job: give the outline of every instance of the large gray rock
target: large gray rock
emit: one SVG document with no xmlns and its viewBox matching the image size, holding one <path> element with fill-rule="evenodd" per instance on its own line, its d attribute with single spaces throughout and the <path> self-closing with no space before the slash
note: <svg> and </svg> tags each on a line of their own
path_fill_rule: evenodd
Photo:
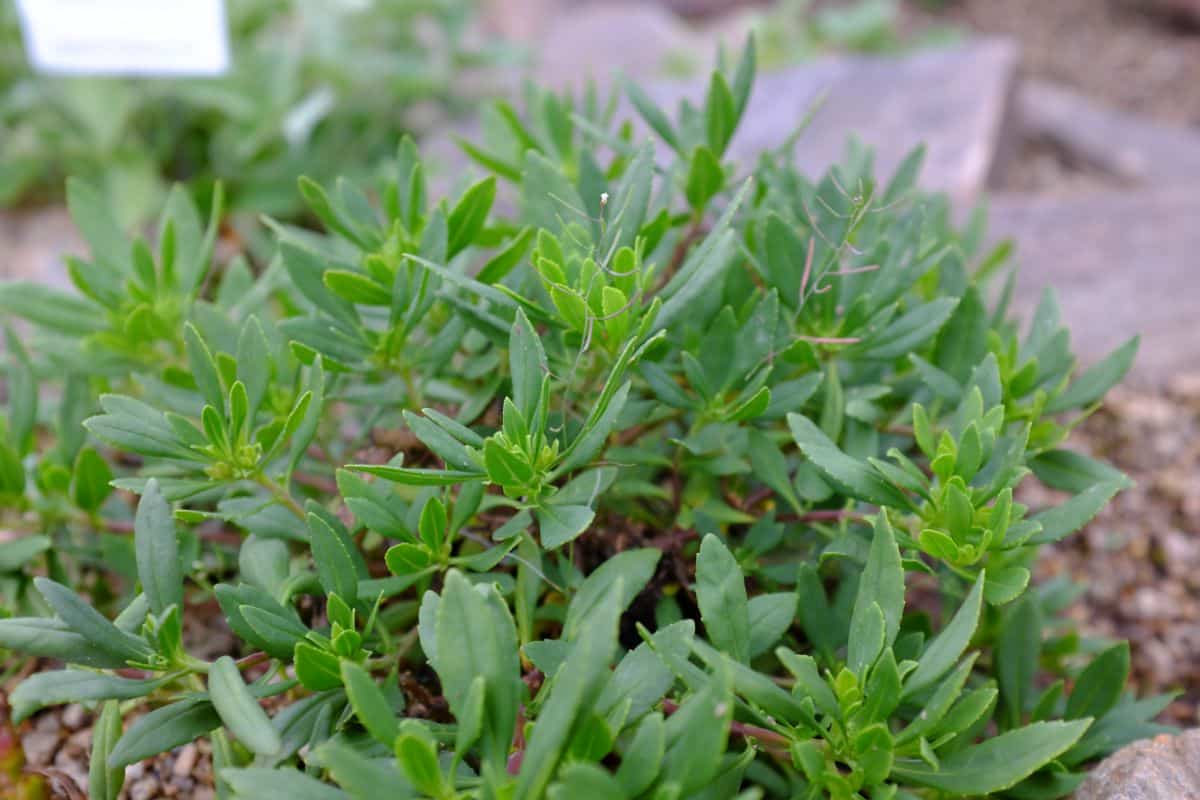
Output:
<svg viewBox="0 0 1200 800">
<path fill-rule="evenodd" d="M 1046 138 L 1056 143 L 1072 156 L 1125 180 L 1175 184 L 1200 181 L 1200 133 L 1194 129 L 1162 123 L 1107 107 L 1067 88 L 1043 81 L 1024 81 L 1017 94 L 1016 115 L 1024 135 Z"/>
<path fill-rule="evenodd" d="M 1102 762 L 1075 793 L 1075 800 L 1179 800 L 1200 797 L 1200 730 L 1191 730 L 1175 736 L 1163 735 L 1128 745 Z"/>
<path fill-rule="evenodd" d="M 1200 189 L 1180 187 L 1161 189 L 1131 189 L 1068 197 L 997 196 L 991 201 L 991 231 L 997 238 L 1014 237 L 1018 248 L 1018 307 L 1029 310 L 1046 287 L 1055 289 L 1075 347 L 1085 362 L 1095 361 L 1136 333 L 1143 336 L 1133 375 L 1145 382 L 1160 384 L 1179 372 L 1200 369 L 1200 227 L 1191 222 L 1200 217 Z"/>
<path fill-rule="evenodd" d="M 731 145 L 733 157 L 752 161 L 762 150 L 778 146 L 815 110 L 794 151 L 799 167 L 819 174 L 841 158 L 848 138 L 855 135 L 875 150 L 877 174 L 888 176 L 914 147 L 924 143 L 928 149 L 921 183 L 928 189 L 947 192 L 955 203 L 972 203 L 982 190 L 993 167 L 1006 125 L 1018 60 L 1018 49 L 1007 40 L 989 39 L 900 58 L 868 57 L 829 57 L 761 77 L 755 87 L 742 127 Z"/>
</svg>

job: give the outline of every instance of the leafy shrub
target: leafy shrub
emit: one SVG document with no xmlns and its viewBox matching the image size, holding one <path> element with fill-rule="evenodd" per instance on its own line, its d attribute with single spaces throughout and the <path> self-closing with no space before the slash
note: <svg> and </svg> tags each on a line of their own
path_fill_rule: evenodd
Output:
<svg viewBox="0 0 1200 800">
<path fill-rule="evenodd" d="M 466 65 L 492 62 L 498 53 L 471 47 L 464 34 L 476 8 L 472 0 L 377 0 L 368 4 L 309 2 L 305 0 L 234 0 L 227 4 L 234 61 L 230 74 L 213 79 L 156 79 L 68 78 L 32 74 L 24 62 L 14 3 L 0 3 L 0 137 L 5 143 L 5 158 L 0 167 L 0 205 L 40 202 L 58 195 L 64 174 L 85 177 L 103 191 L 124 223 L 152 219 L 172 180 L 188 180 L 201 192 L 215 180 L 224 182 L 233 210 L 289 216 L 304 210 L 294 191 L 296 176 L 306 173 L 325 181 L 347 173 L 365 176 L 394 150 L 396 130 L 415 129 L 423 123 L 410 112 L 418 102 L 451 107 L 464 99 L 454 78 Z"/>
<path fill-rule="evenodd" d="M 78 296 L 19 282 L 0 288 L 0 307 L 38 329 L 29 346 L 9 335 L 9 406 L 0 459 L 6 526 L 29 534 L 0 546 L 6 600 L 15 616 L 0 621 L 0 645 L 69 667 L 32 675 L 10 697 L 18 719 L 56 702 L 83 701 L 101 709 L 92 760 L 92 797 L 115 798 L 125 766 L 201 736 L 211 736 L 222 796 L 568 798 L 1063 796 L 1078 783 L 1084 764 L 1148 732 L 1165 699 L 1135 701 L 1126 695 L 1127 645 L 1095 647 L 1056 619 L 1072 587 L 1029 584 L 1039 549 L 1076 531 L 1126 483 L 1112 467 L 1062 448 L 1069 430 L 1129 368 L 1135 341 L 1078 376 L 1052 298 L 1045 299 L 1024 336 L 1006 313 L 1011 279 L 993 308 L 984 294 L 1008 250 L 980 254 L 981 223 L 956 232 L 944 201 L 915 191 L 920 151 L 880 185 L 862 148 L 815 183 L 794 170 L 786 150 L 764 153 L 748 175 L 723 159 L 754 82 L 752 46 L 731 71 L 714 75 L 701 107 L 684 104 L 673 118 L 632 85 L 627 98 L 654 135 L 649 140 L 592 92 L 577 100 L 530 89 L 524 117 L 503 103 L 490 110 L 490 140 L 465 147 L 488 174 L 451 199 L 430 201 L 416 147 L 404 141 L 393 178 L 372 190 L 300 184 L 325 234 L 275 224 L 279 255 L 255 275 L 243 260 L 212 264 L 219 206 L 206 224 L 181 190 L 169 198 L 154 245 L 122 237 L 99 194 L 78 182 L 68 192 L 93 256 L 71 266 Z M 183 640 L 215 601 L 240 645 L 210 662 Z M 1034 514 L 1013 496 L 1030 472 L 1071 499 Z"/>
</svg>

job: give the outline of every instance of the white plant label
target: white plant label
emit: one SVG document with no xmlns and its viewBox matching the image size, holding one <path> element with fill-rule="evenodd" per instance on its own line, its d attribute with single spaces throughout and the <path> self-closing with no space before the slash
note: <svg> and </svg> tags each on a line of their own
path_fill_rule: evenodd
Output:
<svg viewBox="0 0 1200 800">
<path fill-rule="evenodd" d="M 217 75 L 228 69 L 230 59 L 224 0 L 17 0 L 28 58 L 35 69 L 46 72 L 80 74 L 156 76 Z"/>
</svg>

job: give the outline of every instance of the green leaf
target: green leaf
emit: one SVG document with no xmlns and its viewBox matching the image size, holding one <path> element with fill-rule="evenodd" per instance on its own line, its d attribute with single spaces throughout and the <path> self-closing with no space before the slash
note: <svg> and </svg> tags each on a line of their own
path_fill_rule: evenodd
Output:
<svg viewBox="0 0 1200 800">
<path fill-rule="evenodd" d="M 190 742 L 220 727 L 223 722 L 207 698 L 190 698 L 175 702 L 155 710 L 138 719 L 127 729 L 110 754 L 107 763 L 110 768 L 119 769 Z"/>
<path fill-rule="evenodd" d="M 537 406 L 543 380 L 548 370 L 546 355 L 539 336 L 522 310 L 518 309 L 510 335 L 509 354 L 510 371 L 513 390 L 512 398 L 518 410 L 527 422 L 533 420 L 537 412 Z"/>
<path fill-rule="evenodd" d="M 513 270 L 524 258 L 533 240 L 534 229 L 527 226 L 514 236 L 506 246 L 486 263 L 476 276 L 476 280 L 484 284 L 497 284 Z"/>
<path fill-rule="evenodd" d="M 850 457 L 843 452 L 808 417 L 793 413 L 786 416 L 793 436 L 803 453 L 827 477 L 854 497 L 876 505 L 905 509 L 911 508 L 911 503 L 898 489 L 883 479 L 869 464 Z"/>
<path fill-rule="evenodd" d="M 935 768 L 921 761 L 911 760 L 898 761 L 892 770 L 892 775 L 918 784 L 953 793 L 972 796 L 985 795 L 1009 789 L 1071 747 L 1084 733 L 1091 723 L 1090 719 L 1068 722 L 1040 722 L 1005 733 L 972 746 L 941 760 L 940 766 Z"/>
<path fill-rule="evenodd" d="M 1097 655 L 1080 674 L 1068 698 L 1065 717 L 1069 719 L 1091 718 L 1100 719 L 1120 701 L 1130 670 L 1130 654 L 1128 642 L 1120 642 Z"/>
<path fill-rule="evenodd" d="M 696 593 L 701 615 L 708 637 L 716 647 L 725 652 L 741 663 L 748 663 L 750 656 L 750 615 L 744 577 L 739 564 L 721 540 L 711 533 L 704 537 L 696 561 Z"/>
<path fill-rule="evenodd" d="M 870 614 L 872 606 L 877 606 L 883 615 L 884 629 L 884 646 L 892 645 L 896 638 L 905 603 L 904 572 L 894 534 L 885 513 L 881 513 L 875 517 L 874 533 L 866 565 L 859 581 L 859 586 L 851 619 L 851 630 L 866 624 L 865 615 Z M 852 635 L 848 660 L 851 670 L 860 675 L 876 654 L 856 648 Z M 871 645 L 870 641 L 864 640 L 864 644 Z"/>
<path fill-rule="evenodd" d="M 984 599 L 991 605 L 1003 605 L 1019 597 L 1028 585 L 1031 575 L 1028 568 L 1014 565 L 994 569 L 987 574 L 984 592 Z"/>
<path fill-rule="evenodd" d="M 91 512 L 97 511 L 114 489 L 108 484 L 114 477 L 106 461 L 91 447 L 81 449 L 76 460 L 71 489 L 73 502 L 81 509 Z"/>
<path fill-rule="evenodd" d="M 651 98 L 634 81 L 627 81 L 625 85 L 626 93 L 637 112 L 663 141 L 675 151 L 679 151 L 679 143 L 673 127 L 667 116 Z"/>
<path fill-rule="evenodd" d="M 1027 595 L 1009 610 L 998 636 L 995 649 L 996 658 L 995 671 L 1000 691 L 1004 714 L 1009 728 L 1015 728 L 1020 722 L 1033 688 L 1033 681 L 1041 648 L 1042 626 L 1041 614 L 1036 598 Z"/>
<path fill-rule="evenodd" d="M 791 627 L 795 619 L 797 604 L 797 597 L 794 591 L 759 595 L 750 599 L 748 605 L 750 643 L 749 648 L 750 658 L 754 658 L 773 648 L 778 641 Z"/>
<path fill-rule="evenodd" d="M 557 782 L 550 788 L 547 795 L 550 800 L 611 800 L 624 800 L 627 796 L 620 782 L 607 771 L 598 765 L 585 762 L 574 762 L 563 768 L 559 773 Z"/>
<path fill-rule="evenodd" d="M 108 767 L 108 760 L 117 742 L 122 734 L 122 721 L 119 702 L 112 700 L 104 704 L 100 714 L 94 723 L 92 729 L 92 745 L 89 771 L 88 796 L 93 800 L 117 800 L 123 785 L 125 774 L 124 768 Z"/>
<path fill-rule="evenodd" d="M 285 797 L 289 800 L 348 800 L 348 796 L 343 792 L 297 770 L 283 770 L 271 768 L 253 767 L 238 769 L 226 769 L 221 771 L 220 775 L 232 788 L 238 797 L 247 800 L 254 798 Z"/>
<path fill-rule="evenodd" d="M 858 766 L 863 770 L 865 784 L 872 785 L 883 782 L 891 771 L 894 757 L 893 738 L 886 725 L 881 723 L 868 726 L 854 735 L 853 746 Z"/>
<path fill-rule="evenodd" d="M 605 405 L 602 413 L 598 416 L 589 417 L 583 429 L 564 454 L 563 460 L 556 469 L 556 473 L 563 473 L 585 465 L 602 449 L 615 428 L 628 400 L 631 384 L 627 380 L 618 388 Z"/>
<path fill-rule="evenodd" d="M 134 542 L 138 574 L 151 609 L 156 614 L 160 614 L 173 605 L 183 609 L 183 586 L 177 537 L 171 508 L 162 494 L 157 481 L 152 478 L 147 483 L 139 502 L 134 523 Z"/>
<path fill-rule="evenodd" d="M 1058 506 L 1032 516 L 1031 521 L 1041 525 L 1041 530 L 1028 540 L 1028 544 L 1045 544 L 1057 542 L 1080 529 L 1098 514 L 1125 485 L 1123 481 L 1106 481 L 1090 487 Z"/>
<path fill-rule="evenodd" d="M 515 797 L 536 798 L 542 795 L 552 778 L 565 749 L 572 726 L 591 709 L 602 683 L 609 675 L 609 664 L 616 650 L 618 622 L 622 611 L 615 599 L 623 593 L 621 582 L 617 581 L 609 590 L 614 602 L 602 602 L 597 605 L 597 612 L 588 621 L 567 658 L 552 678 L 549 692 L 527 744 L 521 766 Z"/>
<path fill-rule="evenodd" d="M 291 655 L 297 643 L 308 635 L 308 629 L 285 611 L 282 606 L 274 608 L 246 604 L 239 606 L 235 609 L 261 647 L 274 657 L 285 658 Z M 222 606 L 230 620 L 231 627 L 235 624 L 234 619 L 222 602 Z M 244 631 L 239 631 L 239 635 L 247 638 Z M 221 591 L 217 596 L 221 600 Z"/>
<path fill-rule="evenodd" d="M 316 433 L 324 412 L 326 379 L 322 361 L 319 356 L 313 363 L 309 371 L 306 389 L 311 398 L 304 409 L 302 417 L 295 424 L 290 417 L 286 426 L 292 433 L 288 460 L 287 475 L 291 474 L 304 456 Z M 302 399 L 293 411 L 293 415 L 304 404 Z"/>
<path fill-rule="evenodd" d="M 41 708 L 65 703 L 107 700 L 128 700 L 146 696 L 163 684 L 165 680 L 139 680 L 81 670 L 68 669 L 36 673 L 23 681 L 10 695 L 13 722 L 19 723 Z"/>
<path fill-rule="evenodd" d="M 685 195 L 691 207 L 696 210 L 701 210 L 707 207 L 709 201 L 724 188 L 725 174 L 718 158 L 708 147 L 698 147 L 692 153 L 685 186 Z"/>
<path fill-rule="evenodd" d="M 1133 484 L 1124 474 L 1110 465 L 1079 453 L 1060 449 L 1044 451 L 1028 461 L 1028 465 L 1033 471 L 1037 478 L 1051 488 L 1074 493 L 1081 493 L 1091 489 L 1096 483 L 1116 483 L 1122 488 L 1129 488 Z"/>
<path fill-rule="evenodd" d="M 0 543 L 0 573 L 18 571 L 43 552 L 51 549 L 53 543 L 48 537 L 37 535 L 27 535 L 17 539 Z"/>
<path fill-rule="evenodd" d="M 391 746 L 399 732 L 398 722 L 392 706 L 369 673 L 361 666 L 350 661 L 341 661 L 342 678 L 350 704 L 359 720 L 371 735 L 380 742 Z"/>
<path fill-rule="evenodd" d="M 622 754 L 621 763 L 616 773 L 616 778 L 628 796 L 636 797 L 646 791 L 651 785 L 658 774 L 665 752 L 665 728 L 663 716 L 659 713 L 651 713 L 644 718 L 635 731 L 627 749 Z"/>
<path fill-rule="evenodd" d="M 541 545 L 548 550 L 554 550 L 572 541 L 586 531 L 595 517 L 595 511 L 587 506 L 581 505 L 565 505 L 545 504 L 535 509 L 535 516 L 538 522 Z"/>
<path fill-rule="evenodd" d="M 76 337 L 83 337 L 105 330 L 105 316 L 103 310 L 96 304 L 38 283 L 15 281 L 0 284 L 0 311 L 63 334 Z"/>
<path fill-rule="evenodd" d="M 750 433 L 749 457 L 755 476 L 782 498 L 799 514 L 802 510 L 800 500 L 794 489 L 789 475 L 787 462 L 781 450 L 770 437 L 759 431 L 753 429 Z"/>
<path fill-rule="evenodd" d="M 692 250 L 684 264 L 663 292 L 671 290 L 655 320 L 655 327 L 660 330 L 668 327 L 692 308 L 696 300 L 712 287 L 729 268 L 733 261 L 737 244 L 735 235 L 727 227 L 720 230 L 714 229 L 704 244 Z M 745 193 L 743 189 L 733 203 L 738 203 Z"/>
<path fill-rule="evenodd" d="M 723 75 L 719 72 L 713 71 L 705 103 L 705 115 L 707 142 L 714 154 L 723 154 L 730 141 L 737 126 L 738 118 L 737 104 Z"/>
<path fill-rule="evenodd" d="M 905 697 L 909 696 L 934 683 L 953 667 L 967 647 L 975 632 L 981 611 L 985 574 L 981 572 L 961 606 L 947 625 L 928 646 L 922 654 L 915 669 L 906 680 L 904 687 Z"/>
<path fill-rule="evenodd" d="M 120 449 L 146 456 L 193 461 L 207 460 L 181 442 L 164 415 L 156 409 L 136 399 L 117 395 L 102 395 L 99 402 L 107 413 L 91 417 L 84 422 L 84 426 L 98 438 Z"/>
<path fill-rule="evenodd" d="M 731 701 L 728 673 L 713 675 L 702 689 L 689 697 L 666 722 L 667 747 L 662 766 L 662 776 L 680 783 L 682 796 L 691 796 L 715 777 L 721 765 L 721 755 L 725 750 L 734 705 Z"/>
<path fill-rule="evenodd" d="M 1084 372 L 1061 394 L 1050 401 L 1045 409 L 1045 413 L 1051 414 L 1075 408 L 1085 407 L 1099 400 L 1126 375 L 1132 364 L 1139 346 L 1140 337 L 1135 336 L 1116 349 L 1104 359 Z"/>
<path fill-rule="evenodd" d="M 735 72 L 731 89 L 735 102 L 735 113 L 738 118 L 742 116 L 751 95 L 757 67 L 757 50 L 755 34 L 752 32 L 747 38 L 742 55 Z"/>
<path fill-rule="evenodd" d="M 316 691 L 324 691 L 339 688 L 342 684 L 338 657 L 305 641 L 295 644 L 294 659 L 296 676 L 306 688 Z"/>
<path fill-rule="evenodd" d="M 34 584 L 47 602 L 70 629 L 115 659 L 122 661 L 145 662 L 153 652 L 144 640 L 121 631 L 89 605 L 83 599 L 66 587 L 45 577 L 37 577 Z"/>
<path fill-rule="evenodd" d="M 68 663 L 99 668 L 119 668 L 126 666 L 126 659 L 114 655 L 73 630 L 62 620 L 31 617 L 11 617 L 0 620 L 0 646 L 29 656 L 62 660 Z"/>
<path fill-rule="evenodd" d="M 38 392 L 33 368 L 28 355 L 20 340 L 11 328 L 6 325 L 4 332 L 8 350 L 14 363 L 8 373 L 6 385 L 8 400 L 8 437 L 18 453 L 26 453 L 33 444 L 33 437 L 37 416 Z"/>
<path fill-rule="evenodd" d="M 395 741 L 395 751 L 397 760 L 405 775 L 417 790 L 426 796 L 439 797 L 444 796 L 445 792 L 443 785 L 444 781 L 434 744 L 422 736 L 411 734 L 403 734 Z"/>
<path fill-rule="evenodd" d="M 214 358 L 208 346 L 195 326 L 191 322 L 184 324 L 184 339 L 188 356 L 190 371 L 205 402 L 219 410 L 225 408 L 225 395 Z"/>
<path fill-rule="evenodd" d="M 591 228 L 591 221 L 587 218 L 585 210 L 588 206 L 580 196 L 576 188 L 557 166 L 540 153 L 532 150 L 525 153 L 524 168 L 521 178 L 521 209 L 523 222 L 556 233 L 568 224 L 584 225 L 587 230 Z"/>
<path fill-rule="evenodd" d="M 373 306 L 390 306 L 392 302 L 392 292 L 388 289 L 364 274 L 346 269 L 329 269 L 322 274 L 322 281 L 331 292 L 350 303 Z"/>
<path fill-rule="evenodd" d="M 448 486 L 470 481 L 477 481 L 486 478 L 486 473 L 431 469 L 419 469 L 362 464 L 348 464 L 347 469 L 374 475 L 396 483 L 415 486 Z"/>
<path fill-rule="evenodd" d="M 492 587 L 481 587 L 477 591 L 458 570 L 449 570 L 436 612 L 436 640 L 455 644 L 438 651 L 435 664 L 446 697 L 456 715 L 470 707 L 472 681 L 481 674 L 485 680 L 485 709 L 481 748 L 484 761 L 496 769 L 502 769 L 507 757 L 520 701 L 520 665 L 516 629 L 506 604 Z"/>
<path fill-rule="evenodd" d="M 949 319 L 958 302 L 957 298 L 942 297 L 928 302 L 903 315 L 852 348 L 851 352 L 864 358 L 875 359 L 891 359 L 905 356 L 933 337 Z"/>
<path fill-rule="evenodd" d="M 393 546 L 385 552 L 385 563 L 392 574 L 398 576 L 417 575 L 431 565 L 433 556 L 425 545 L 405 542 Z"/>
<path fill-rule="evenodd" d="M 278 752 L 282 746 L 281 740 L 271 721 L 247 687 L 233 659 L 228 656 L 221 656 L 211 665 L 208 675 L 208 691 L 212 704 L 225 726 L 251 751 L 262 756 L 269 756 Z"/>
<path fill-rule="evenodd" d="M 611 589 L 620 580 L 624 592 L 617 601 L 622 612 L 644 588 L 654 573 L 662 553 L 656 548 L 642 548 L 623 551 L 608 559 L 589 575 L 570 602 L 566 614 L 561 638 L 565 640 L 575 640 L 588 620 L 598 612 L 598 603 L 612 600 Z"/>
<path fill-rule="evenodd" d="M 335 592 L 350 604 L 356 602 L 359 576 L 352 553 L 356 548 L 352 540 L 342 532 L 336 530 L 318 515 L 310 513 L 307 517 L 310 545 L 322 587 L 328 592 Z"/>
<path fill-rule="evenodd" d="M 496 189 L 496 179 L 491 176 L 478 182 L 468 189 L 448 217 L 449 236 L 447 258 L 452 258 L 474 242 L 483 228 L 495 197 Z"/>
</svg>

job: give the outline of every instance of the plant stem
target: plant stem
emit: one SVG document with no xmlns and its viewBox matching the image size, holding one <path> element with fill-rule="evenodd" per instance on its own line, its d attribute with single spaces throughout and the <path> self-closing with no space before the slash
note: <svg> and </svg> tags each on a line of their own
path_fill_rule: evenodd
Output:
<svg viewBox="0 0 1200 800">
<path fill-rule="evenodd" d="M 294 513 L 300 520 L 304 520 L 306 515 L 303 508 L 291 495 L 287 489 L 263 473 L 260 473 L 255 479 L 258 484 L 268 490 L 275 499 Z"/>
</svg>

